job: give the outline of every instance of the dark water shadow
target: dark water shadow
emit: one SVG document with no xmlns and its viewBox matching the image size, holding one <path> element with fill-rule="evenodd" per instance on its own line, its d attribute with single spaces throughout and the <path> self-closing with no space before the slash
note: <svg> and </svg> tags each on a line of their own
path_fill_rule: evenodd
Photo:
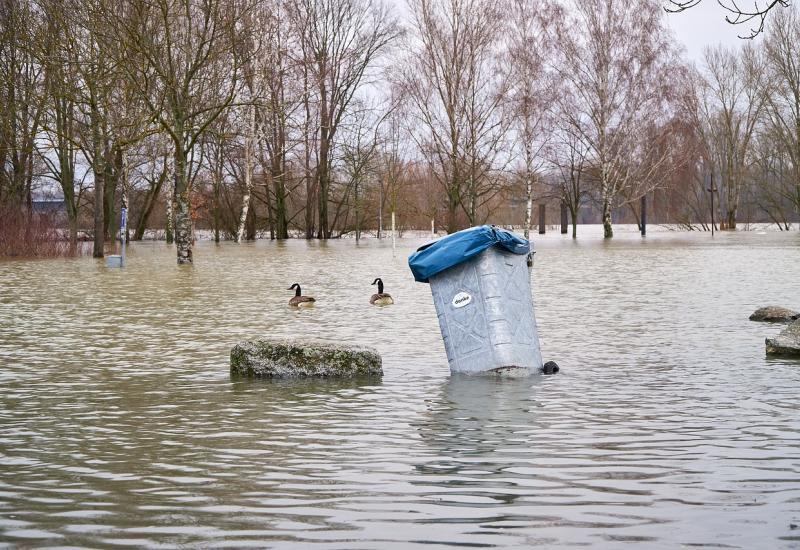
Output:
<svg viewBox="0 0 800 550">
<path fill-rule="evenodd" d="M 235 394 L 257 393 L 265 396 L 273 396 L 277 399 L 283 399 L 311 394 L 315 395 L 355 389 L 368 389 L 372 387 L 380 387 L 383 382 L 381 377 L 329 378 L 249 378 L 234 374 L 230 374 L 230 390 Z"/>
</svg>

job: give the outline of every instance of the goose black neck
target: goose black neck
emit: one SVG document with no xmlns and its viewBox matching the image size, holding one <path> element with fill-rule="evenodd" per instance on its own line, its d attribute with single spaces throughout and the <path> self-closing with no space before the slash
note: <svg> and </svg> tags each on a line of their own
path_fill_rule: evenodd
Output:
<svg viewBox="0 0 800 550">
<path fill-rule="evenodd" d="M 383 294 L 384 286 L 382 280 L 378 279 L 377 283 L 378 287 L 378 294 Z"/>
<path fill-rule="evenodd" d="M 296 292 L 295 296 L 297 297 L 301 296 L 301 288 L 299 285 L 295 285 L 296 287 Z"/>
</svg>

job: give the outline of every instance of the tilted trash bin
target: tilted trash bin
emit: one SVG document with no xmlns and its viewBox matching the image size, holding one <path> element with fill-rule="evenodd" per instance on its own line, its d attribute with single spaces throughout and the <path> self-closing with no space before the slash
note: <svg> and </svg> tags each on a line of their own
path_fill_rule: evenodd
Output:
<svg viewBox="0 0 800 550">
<path fill-rule="evenodd" d="M 409 257 L 409 265 L 417 281 L 430 283 L 451 372 L 474 374 L 509 369 L 536 372 L 543 368 L 535 319 L 527 257 L 532 252 L 530 242 L 508 231 L 485 225 L 458 232 L 421 247 Z"/>
</svg>

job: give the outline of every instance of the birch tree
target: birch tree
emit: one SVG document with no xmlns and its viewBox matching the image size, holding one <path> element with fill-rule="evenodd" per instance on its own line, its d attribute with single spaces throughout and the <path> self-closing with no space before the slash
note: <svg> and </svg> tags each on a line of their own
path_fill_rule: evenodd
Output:
<svg viewBox="0 0 800 550">
<path fill-rule="evenodd" d="M 554 31 L 561 54 L 555 63 L 560 79 L 568 86 L 561 99 L 570 98 L 570 102 L 561 109 L 573 129 L 590 148 L 593 162 L 599 171 L 598 190 L 605 239 L 613 237 L 612 210 L 621 205 L 633 186 L 637 186 L 639 193 L 646 192 L 652 176 L 664 167 L 665 155 L 653 156 L 651 133 L 666 121 L 672 71 L 675 67 L 674 51 L 667 39 L 668 35 L 656 0 L 586 0 L 575 4 L 573 11 L 564 13 Z"/>
<path fill-rule="evenodd" d="M 244 171 L 245 187 L 243 195 L 241 213 L 235 240 L 238 244 L 244 239 L 245 224 L 248 218 L 248 213 L 250 206 L 250 197 L 252 190 L 253 166 L 253 149 L 257 132 L 255 114 L 255 105 L 251 105 L 248 109 L 246 134 L 244 145 Z"/>
<path fill-rule="evenodd" d="M 190 176 L 192 151 L 209 126 L 235 99 L 239 86 L 242 48 L 239 43 L 242 38 L 237 31 L 237 24 L 248 8 L 245 3 L 223 0 L 130 0 L 125 9 L 109 15 L 113 31 L 125 46 L 117 51 L 119 64 L 125 72 L 129 83 L 146 105 L 149 114 L 172 142 L 173 152 L 175 238 L 178 264 L 190 264 L 193 260 L 192 248 L 193 232 Z"/>
<path fill-rule="evenodd" d="M 553 15 L 542 0 L 514 0 L 511 6 L 509 49 L 508 53 L 512 74 L 512 86 L 510 96 L 510 108 L 517 145 L 522 151 L 522 174 L 525 186 L 526 204 L 523 228 L 525 239 L 529 238 L 534 197 L 534 178 L 545 162 L 543 153 L 551 136 L 552 108 L 558 93 L 557 81 L 552 77 L 546 61 L 550 53 L 550 41 L 544 29 L 548 16 Z"/>
</svg>

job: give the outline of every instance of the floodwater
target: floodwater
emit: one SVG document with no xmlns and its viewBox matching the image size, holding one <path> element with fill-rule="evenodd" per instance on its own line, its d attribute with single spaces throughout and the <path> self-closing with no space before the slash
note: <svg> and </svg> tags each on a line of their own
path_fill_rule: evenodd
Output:
<svg viewBox="0 0 800 550">
<path fill-rule="evenodd" d="M 400 240 L 395 258 L 389 241 L 229 244 L 198 243 L 194 268 L 177 268 L 173 252 L 161 242 L 131 245 L 125 270 L 109 270 L 93 259 L 0 262 L 0 547 L 407 549 L 463 546 L 484 548 L 579 547 L 608 548 L 800 548 L 800 361 L 764 358 L 764 339 L 781 328 L 747 321 L 754 308 L 772 303 L 800 308 L 800 233 L 683 234 L 651 231 L 646 239 L 622 231 L 610 244 L 591 234 L 575 242 L 556 233 L 536 238 L 535 299 L 544 360 L 556 360 L 563 370 L 556 376 L 500 380 L 450 378 L 428 286 L 413 282 L 405 258 L 422 240 Z M 373 381 L 240 381 L 229 378 L 228 350 L 240 339 L 263 335 L 373 345 L 383 354 L 385 376 Z M 293 281 L 319 300 L 315 309 L 294 312 L 286 306 Z M 397 305 L 379 309 L 368 304 L 375 276 L 382 276 Z"/>
</svg>

